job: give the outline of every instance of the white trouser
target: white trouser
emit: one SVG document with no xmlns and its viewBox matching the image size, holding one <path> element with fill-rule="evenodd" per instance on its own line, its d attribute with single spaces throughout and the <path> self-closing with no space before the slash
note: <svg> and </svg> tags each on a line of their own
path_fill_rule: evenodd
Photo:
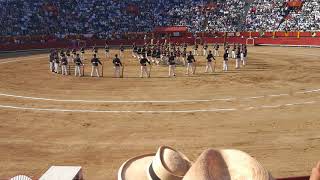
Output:
<svg viewBox="0 0 320 180">
<path fill-rule="evenodd" d="M 68 63 L 74 62 L 73 61 L 73 57 L 69 56 L 67 58 Z"/>
<path fill-rule="evenodd" d="M 145 73 L 146 77 L 148 77 L 148 71 L 147 66 L 141 66 L 141 70 L 140 77 L 143 77 Z"/>
<path fill-rule="evenodd" d="M 206 56 L 207 54 L 207 49 L 204 49 L 203 52 L 203 56 Z"/>
<path fill-rule="evenodd" d="M 244 58 L 243 56 L 242 61 L 243 66 L 245 66 L 247 62 L 247 60 L 245 56 Z"/>
<path fill-rule="evenodd" d="M 173 76 L 171 75 L 175 76 L 175 70 L 176 66 L 174 65 L 169 65 L 169 77 Z"/>
<path fill-rule="evenodd" d="M 195 56 L 198 56 L 198 50 L 195 50 L 194 48 L 193 53 Z"/>
<path fill-rule="evenodd" d="M 82 76 L 81 71 L 80 65 L 76 65 L 75 68 L 75 76 L 80 75 L 78 76 Z"/>
<path fill-rule="evenodd" d="M 94 72 L 98 78 L 99 77 L 101 76 L 99 74 L 99 70 L 98 66 L 92 66 L 91 77 L 95 76 L 94 75 Z"/>
<path fill-rule="evenodd" d="M 190 69 L 192 74 L 193 74 L 193 70 L 194 66 L 193 68 L 193 63 L 187 63 L 187 70 L 186 74 L 189 75 L 189 74 Z"/>
<path fill-rule="evenodd" d="M 230 54 L 232 54 L 232 58 L 235 59 L 236 57 L 235 51 L 231 51 L 233 52 Z"/>
<path fill-rule="evenodd" d="M 121 58 L 123 55 L 123 51 L 120 50 L 119 55 Z"/>
<path fill-rule="evenodd" d="M 187 65 L 186 58 L 187 57 L 182 57 L 182 61 L 184 66 L 186 66 Z"/>
<path fill-rule="evenodd" d="M 81 56 L 82 62 L 85 58 L 85 53 L 81 53 Z"/>
<path fill-rule="evenodd" d="M 62 71 L 62 75 L 68 75 L 67 66 L 68 65 L 62 65 L 61 67 Z"/>
<path fill-rule="evenodd" d="M 120 68 L 121 70 L 120 66 L 114 66 L 114 77 L 120 77 L 121 72 L 120 74 Z"/>
<path fill-rule="evenodd" d="M 109 53 L 105 51 L 105 56 L 106 58 L 109 57 Z"/>
<path fill-rule="evenodd" d="M 218 50 L 214 50 L 214 56 L 219 56 L 219 51 Z"/>
<path fill-rule="evenodd" d="M 52 73 L 54 70 L 54 62 L 49 62 L 49 69 Z"/>
<path fill-rule="evenodd" d="M 223 71 L 228 71 L 228 61 L 225 61 L 224 59 L 223 64 Z"/>
<path fill-rule="evenodd" d="M 207 62 L 205 72 L 208 72 L 210 68 L 211 73 L 212 71 L 213 73 L 212 62 Z"/>
<path fill-rule="evenodd" d="M 240 58 L 237 58 L 236 61 L 236 69 L 240 68 L 240 62 L 241 64 Z"/>
<path fill-rule="evenodd" d="M 55 70 L 53 70 L 57 73 L 59 73 L 59 63 L 54 63 L 54 66 Z"/>
</svg>

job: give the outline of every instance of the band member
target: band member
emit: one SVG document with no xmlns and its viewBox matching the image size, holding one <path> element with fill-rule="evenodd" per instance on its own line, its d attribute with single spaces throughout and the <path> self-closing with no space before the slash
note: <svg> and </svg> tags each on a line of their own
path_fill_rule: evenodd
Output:
<svg viewBox="0 0 320 180">
<path fill-rule="evenodd" d="M 214 71 L 212 67 L 212 60 L 216 60 L 215 59 L 210 49 L 208 56 L 207 54 L 207 63 L 205 71 L 206 74 L 210 68 L 211 73 L 212 72 Z M 214 68 L 215 70 L 215 67 Z"/>
<path fill-rule="evenodd" d="M 159 65 L 161 60 L 161 51 L 159 47 L 156 51 L 156 64 Z"/>
<path fill-rule="evenodd" d="M 61 57 L 61 65 L 62 75 L 68 75 L 67 67 L 68 63 L 67 57 L 64 55 Z"/>
<path fill-rule="evenodd" d="M 239 46 L 236 51 L 236 69 L 239 69 L 240 68 L 241 58 L 241 50 Z"/>
<path fill-rule="evenodd" d="M 121 77 L 121 67 L 123 67 L 123 66 L 120 59 L 119 59 L 117 54 L 116 53 L 114 60 L 113 58 L 114 72 L 114 77 L 119 78 Z"/>
<path fill-rule="evenodd" d="M 176 64 L 175 60 L 175 56 L 173 52 L 172 52 L 169 58 L 168 57 L 169 71 L 169 77 L 172 77 L 173 74 L 174 78 L 176 76 L 175 71 Z"/>
<path fill-rule="evenodd" d="M 54 61 L 54 71 L 55 73 L 59 73 L 59 67 L 60 63 L 58 55 L 57 55 L 53 58 L 55 58 Z"/>
<path fill-rule="evenodd" d="M 67 49 L 66 52 L 67 59 L 69 63 L 73 60 L 72 59 L 70 49 Z"/>
<path fill-rule="evenodd" d="M 186 62 L 187 58 L 186 60 L 187 56 L 187 48 L 184 47 L 184 49 L 182 53 L 182 57 L 183 65 L 186 66 L 187 64 L 187 60 Z"/>
<path fill-rule="evenodd" d="M 224 53 L 223 59 L 224 57 L 223 66 L 223 71 L 228 71 L 228 53 L 226 50 Z"/>
<path fill-rule="evenodd" d="M 109 45 L 107 44 L 105 44 L 105 58 L 108 58 L 109 56 Z"/>
<path fill-rule="evenodd" d="M 75 76 L 78 76 L 79 74 L 79 77 L 82 76 L 81 70 L 81 66 L 83 66 L 83 64 L 79 55 L 80 54 L 77 54 L 75 60 L 74 58 L 75 68 Z"/>
<path fill-rule="evenodd" d="M 135 43 L 133 43 L 132 48 L 132 57 L 137 58 L 137 51 L 138 49 Z"/>
<path fill-rule="evenodd" d="M 54 72 L 54 67 L 55 53 L 53 49 L 51 51 L 50 49 L 49 60 L 49 70 L 52 72 Z"/>
<path fill-rule="evenodd" d="M 145 54 L 141 55 L 144 56 L 140 59 L 141 71 L 140 77 L 143 78 L 144 74 L 148 77 L 150 77 L 150 72 L 148 72 L 147 66 L 147 62 L 151 67 L 151 64 L 149 60 L 147 59 Z"/>
<path fill-rule="evenodd" d="M 139 58 L 137 59 L 142 58 L 142 48 L 140 46 L 137 51 L 137 58 Z"/>
<path fill-rule="evenodd" d="M 233 59 L 236 59 L 236 44 L 234 42 L 233 48 L 231 54 Z"/>
<path fill-rule="evenodd" d="M 77 53 L 76 49 L 74 47 L 72 50 L 72 54 L 73 58 L 75 58 Z"/>
<path fill-rule="evenodd" d="M 243 47 L 243 48 L 241 56 L 241 58 L 243 66 L 246 66 L 247 58 L 247 48 L 245 44 Z"/>
<path fill-rule="evenodd" d="M 93 77 L 95 72 L 96 74 L 96 76 L 99 77 L 100 77 L 99 72 L 98 64 L 99 66 L 99 64 L 102 65 L 101 61 L 98 59 L 96 54 L 94 54 L 92 59 L 91 60 L 92 66 L 91 77 Z"/>
<path fill-rule="evenodd" d="M 81 59 L 84 60 L 85 60 L 85 48 L 83 46 L 80 50 L 81 54 Z"/>
<path fill-rule="evenodd" d="M 215 58 L 216 56 L 220 56 L 219 51 L 219 44 L 216 43 L 214 47 L 214 54 Z"/>
<path fill-rule="evenodd" d="M 152 62 L 156 63 L 158 66 L 157 57 L 157 49 L 155 47 L 152 49 L 151 58 Z"/>
<path fill-rule="evenodd" d="M 208 52 L 208 45 L 205 43 L 203 46 L 203 56 L 207 56 Z"/>
<path fill-rule="evenodd" d="M 188 56 L 187 59 L 187 70 L 186 75 L 189 75 L 189 72 L 191 69 L 191 73 L 194 74 L 194 68 L 193 64 L 195 61 L 194 54 L 193 56 L 191 51 L 190 51 Z"/>
<path fill-rule="evenodd" d="M 197 42 L 194 46 L 194 55 L 197 56 L 198 56 L 198 46 Z"/>
<path fill-rule="evenodd" d="M 125 49 L 124 48 L 123 44 L 121 44 L 120 47 L 119 51 L 120 49 L 120 56 L 121 58 L 124 54 Z"/>
<path fill-rule="evenodd" d="M 92 51 L 95 55 L 96 53 L 96 57 L 98 57 L 98 48 L 97 50 L 96 46 L 97 45 L 93 46 Z"/>
</svg>

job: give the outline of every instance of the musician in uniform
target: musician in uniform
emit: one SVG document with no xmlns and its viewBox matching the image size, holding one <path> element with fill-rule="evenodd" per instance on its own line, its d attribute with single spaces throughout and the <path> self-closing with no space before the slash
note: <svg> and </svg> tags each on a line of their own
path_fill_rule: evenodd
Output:
<svg viewBox="0 0 320 180">
<path fill-rule="evenodd" d="M 209 50 L 209 54 L 207 56 L 207 62 L 205 72 L 206 74 L 210 68 L 211 73 L 212 72 L 213 72 L 212 64 L 212 60 L 216 60 L 215 59 L 211 51 L 212 50 Z M 215 67 L 214 68 L 215 70 Z"/>
<path fill-rule="evenodd" d="M 186 75 L 190 76 L 189 75 L 189 71 L 191 70 L 191 73 L 194 74 L 194 67 L 193 62 L 194 64 L 195 60 L 194 56 L 190 50 L 188 57 L 187 58 L 187 70 Z"/>
<path fill-rule="evenodd" d="M 175 60 L 175 56 L 173 52 L 171 52 L 171 54 L 169 58 L 168 57 L 169 71 L 169 77 L 175 76 L 174 77 L 176 76 L 175 72 L 176 64 Z"/>
<path fill-rule="evenodd" d="M 75 68 L 75 76 L 78 76 L 79 74 L 79 77 L 82 76 L 81 70 L 81 66 L 83 66 L 83 64 L 79 55 L 80 54 L 76 54 L 76 58 L 74 58 Z"/>
<path fill-rule="evenodd" d="M 100 77 L 99 72 L 99 67 L 98 69 L 99 64 L 102 65 L 101 61 L 98 59 L 96 54 L 94 54 L 92 59 L 91 60 L 92 66 L 91 77 L 93 77 L 95 72 L 96 74 L 96 76 L 99 77 Z"/>
<path fill-rule="evenodd" d="M 123 67 L 123 66 L 120 59 L 119 59 L 117 54 L 116 53 L 114 60 L 113 58 L 114 72 L 114 77 L 119 77 L 117 78 L 121 77 L 121 67 Z"/>
<path fill-rule="evenodd" d="M 148 77 L 150 77 L 150 75 L 147 68 L 147 62 L 151 67 L 151 64 L 149 60 L 147 59 L 145 54 L 141 55 L 144 56 L 140 59 L 141 71 L 140 77 L 143 78 L 144 74 Z"/>
<path fill-rule="evenodd" d="M 109 56 L 109 50 L 110 52 L 109 47 L 109 45 L 107 44 L 106 43 L 104 49 L 105 47 L 105 58 L 107 59 Z"/>
<path fill-rule="evenodd" d="M 61 58 L 61 65 L 62 75 L 68 75 L 67 64 L 68 66 L 68 61 L 66 56 L 64 54 Z"/>
</svg>

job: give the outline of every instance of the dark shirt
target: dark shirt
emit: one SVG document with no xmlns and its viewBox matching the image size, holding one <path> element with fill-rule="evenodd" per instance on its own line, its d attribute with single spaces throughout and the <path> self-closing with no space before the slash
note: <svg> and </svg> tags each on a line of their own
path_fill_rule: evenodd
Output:
<svg viewBox="0 0 320 180">
<path fill-rule="evenodd" d="M 224 61 L 228 61 L 228 53 L 225 52 L 223 58 L 224 56 Z"/>
<path fill-rule="evenodd" d="M 119 58 L 114 58 L 113 60 L 113 64 L 116 66 L 122 66 L 122 64 Z"/>
<path fill-rule="evenodd" d="M 175 61 L 175 56 L 170 56 L 168 60 L 169 65 L 175 65 L 176 64 Z"/>
<path fill-rule="evenodd" d="M 102 64 L 98 58 L 92 58 L 91 62 L 93 66 L 98 66 L 98 64 L 102 65 Z"/>
<path fill-rule="evenodd" d="M 82 61 L 81 61 L 80 57 L 76 57 L 74 60 L 74 63 L 79 66 L 80 65 L 82 65 Z"/>
<path fill-rule="evenodd" d="M 146 63 L 150 64 L 150 63 L 147 58 L 142 58 L 140 61 L 141 66 L 146 66 Z"/>
<path fill-rule="evenodd" d="M 68 62 L 66 57 L 62 57 L 61 62 L 62 65 L 68 65 Z"/>
<path fill-rule="evenodd" d="M 208 62 L 212 62 L 212 59 L 215 60 L 214 56 L 210 53 L 209 55 L 208 53 L 207 60 Z"/>
<path fill-rule="evenodd" d="M 188 55 L 187 59 L 188 63 L 192 63 L 195 62 L 195 59 L 193 55 Z"/>
</svg>

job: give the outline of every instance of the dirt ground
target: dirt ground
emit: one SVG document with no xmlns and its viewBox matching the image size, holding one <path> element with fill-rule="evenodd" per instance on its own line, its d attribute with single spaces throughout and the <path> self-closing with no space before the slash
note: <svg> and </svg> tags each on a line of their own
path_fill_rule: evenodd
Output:
<svg viewBox="0 0 320 180">
<path fill-rule="evenodd" d="M 100 54 L 104 64 L 104 78 L 89 78 L 90 64 L 86 62 L 86 77 L 65 76 L 49 73 L 48 68 L 48 54 L 39 54 L 15 58 L 0 58 L 0 178 L 6 178 L 19 174 L 25 174 L 34 177 L 39 177 L 52 165 L 79 165 L 83 167 L 85 179 L 91 180 L 116 179 L 117 171 L 123 162 L 132 157 L 147 153 L 155 152 L 160 145 L 169 145 L 182 152 L 194 161 L 201 152 L 208 148 L 233 148 L 245 151 L 256 158 L 276 177 L 282 177 L 308 175 L 319 158 L 320 152 L 320 117 L 319 113 L 320 103 L 320 74 L 319 49 L 307 48 L 263 47 L 248 47 L 248 66 L 236 71 L 234 60 L 230 60 L 230 72 L 222 73 L 222 57 L 217 57 L 217 69 L 215 73 L 203 74 L 205 61 L 203 56 L 196 57 L 198 62 L 196 75 L 188 77 L 184 75 L 185 67 L 177 67 L 177 78 L 167 78 L 168 68 L 164 66 L 152 66 L 151 79 L 139 78 L 139 63 L 132 58 L 128 49 L 123 59 L 125 66 L 124 79 L 112 78 L 113 73 L 110 59 L 106 60 L 101 49 Z M 112 54 L 117 54 L 118 50 L 112 50 Z"/>
</svg>

